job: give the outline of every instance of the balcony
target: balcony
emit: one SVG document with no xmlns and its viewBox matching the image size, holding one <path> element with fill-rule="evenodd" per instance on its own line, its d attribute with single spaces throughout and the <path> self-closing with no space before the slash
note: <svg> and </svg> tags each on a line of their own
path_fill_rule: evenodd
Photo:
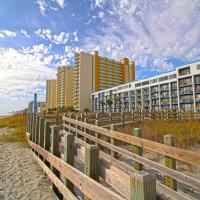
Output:
<svg viewBox="0 0 200 200">
<path fill-rule="evenodd" d="M 179 87 L 182 88 L 180 87 L 191 86 L 192 84 L 192 82 L 182 82 L 184 83 L 179 83 Z"/>
<path fill-rule="evenodd" d="M 193 99 L 180 99 L 180 103 L 193 103 Z"/>
<path fill-rule="evenodd" d="M 187 91 L 179 92 L 180 95 L 186 95 L 193 94 L 193 91 L 191 90 L 185 90 Z"/>
</svg>

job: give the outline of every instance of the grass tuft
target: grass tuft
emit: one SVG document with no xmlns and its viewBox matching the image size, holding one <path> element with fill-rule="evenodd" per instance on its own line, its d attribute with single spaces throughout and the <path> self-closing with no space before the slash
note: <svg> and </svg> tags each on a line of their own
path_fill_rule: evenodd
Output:
<svg viewBox="0 0 200 200">
<path fill-rule="evenodd" d="M 23 114 L 19 115 L 16 115 L 0 119 L 0 128 L 6 128 L 4 127 L 15 129 L 12 132 L 2 136 L 0 136 L 0 141 L 5 142 L 19 142 L 21 145 L 26 146 L 27 144 L 26 134 L 26 130 L 25 126 L 26 116 Z"/>
</svg>

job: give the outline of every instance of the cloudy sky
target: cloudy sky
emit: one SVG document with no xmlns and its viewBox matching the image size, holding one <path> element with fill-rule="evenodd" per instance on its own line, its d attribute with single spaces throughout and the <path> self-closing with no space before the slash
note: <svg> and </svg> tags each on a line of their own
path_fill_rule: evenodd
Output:
<svg viewBox="0 0 200 200">
<path fill-rule="evenodd" d="M 74 52 L 82 50 L 90 52 L 94 49 L 98 49 L 101 55 L 114 58 L 119 60 L 122 57 L 127 56 L 136 62 L 137 70 L 137 79 L 141 79 L 147 77 L 171 70 L 180 65 L 200 59 L 200 0 L 75 0 L 0 0 L 0 109 L 0 113 L 21 109 L 26 107 L 28 101 L 32 100 L 33 95 L 36 91 L 39 96 L 39 100 L 44 100 L 45 94 L 45 80 L 55 78 L 56 73 L 56 69 L 59 64 L 69 64 L 73 65 L 73 58 Z"/>
</svg>

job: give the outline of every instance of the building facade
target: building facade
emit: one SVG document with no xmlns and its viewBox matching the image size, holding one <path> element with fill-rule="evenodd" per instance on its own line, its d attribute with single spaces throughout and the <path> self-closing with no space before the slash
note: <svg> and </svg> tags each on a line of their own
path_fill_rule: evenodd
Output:
<svg viewBox="0 0 200 200">
<path fill-rule="evenodd" d="M 200 112 L 200 60 L 177 68 L 176 70 L 156 76 L 142 80 L 132 82 L 114 87 L 96 92 L 92 93 L 91 97 L 92 103 L 92 111 L 103 111 L 107 112 L 111 110 L 115 112 L 118 111 L 129 111 L 138 109 L 159 110 L 174 109 L 178 110 L 191 111 L 195 111 Z M 109 99 L 110 103 L 106 100 Z"/>
<path fill-rule="evenodd" d="M 49 109 L 56 108 L 57 106 L 57 81 L 55 80 L 47 80 L 46 83 L 46 107 L 47 111 Z"/>
<path fill-rule="evenodd" d="M 75 54 L 75 63 L 74 84 L 74 88 L 73 105 L 76 110 L 82 111 L 86 108 L 91 109 L 91 101 L 89 97 L 93 91 L 94 92 L 112 87 L 117 85 L 135 80 L 135 66 L 134 62 L 129 62 L 128 58 L 124 58 L 119 61 L 114 60 L 106 57 L 99 56 L 98 51 L 93 51 L 92 53 L 88 53 L 82 52 Z"/>
<path fill-rule="evenodd" d="M 57 72 L 57 106 L 59 107 L 61 107 L 66 106 L 64 107 L 72 106 L 73 104 L 73 84 L 74 72 L 74 68 L 69 66 L 59 66 Z"/>
</svg>

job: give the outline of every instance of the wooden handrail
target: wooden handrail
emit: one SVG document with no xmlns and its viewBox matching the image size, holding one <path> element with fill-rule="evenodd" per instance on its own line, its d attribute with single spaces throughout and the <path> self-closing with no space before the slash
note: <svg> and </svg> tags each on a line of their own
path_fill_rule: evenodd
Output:
<svg viewBox="0 0 200 200">
<path fill-rule="evenodd" d="M 174 178 L 175 179 L 196 189 L 199 189 L 200 187 L 200 180 L 188 176 L 182 173 L 177 171 L 170 168 L 168 168 L 162 165 L 152 161 L 146 158 L 142 157 L 124 149 L 97 138 L 82 131 L 65 124 L 63 126 L 87 138 L 88 139 L 93 141 L 103 146 L 120 154 L 130 159 L 138 162 L 151 168 L 156 170 L 163 174 L 167 175 Z"/>
<path fill-rule="evenodd" d="M 99 200 L 105 199 L 106 200 L 124 200 L 126 199 L 103 186 L 89 177 L 78 170 L 74 168 L 59 158 L 55 156 L 49 152 L 38 145 L 34 143 L 29 140 L 28 142 L 30 146 L 42 156 L 54 167 L 62 174 L 66 177 L 78 188 L 88 197 L 92 199 Z"/>
<path fill-rule="evenodd" d="M 120 140 L 130 144 L 136 145 L 148 150 L 174 158 L 174 159 L 182 161 L 188 163 L 192 165 L 196 165 L 200 166 L 200 154 L 195 153 L 190 151 L 174 147 L 160 143 L 140 138 L 119 132 L 110 130 L 100 127 L 90 124 L 89 124 L 66 117 L 63 117 L 63 120 L 67 122 L 72 123 L 75 125 L 83 127 L 92 131 L 97 132 L 103 135 Z"/>
<path fill-rule="evenodd" d="M 115 166 L 124 171 L 131 176 L 134 176 L 134 173 L 138 172 L 134 169 L 134 168 L 127 164 L 116 159 L 105 153 L 101 151 L 99 153 L 101 163 L 102 162 L 107 162 L 114 166 Z M 189 200 L 189 198 L 164 185 L 158 181 L 156 181 L 156 190 L 157 188 L 158 195 L 167 194 L 173 199 L 178 200 Z M 75 138 L 75 142 L 84 147 L 90 146 L 89 145 L 89 144 L 80 139 L 76 137 Z"/>
</svg>

